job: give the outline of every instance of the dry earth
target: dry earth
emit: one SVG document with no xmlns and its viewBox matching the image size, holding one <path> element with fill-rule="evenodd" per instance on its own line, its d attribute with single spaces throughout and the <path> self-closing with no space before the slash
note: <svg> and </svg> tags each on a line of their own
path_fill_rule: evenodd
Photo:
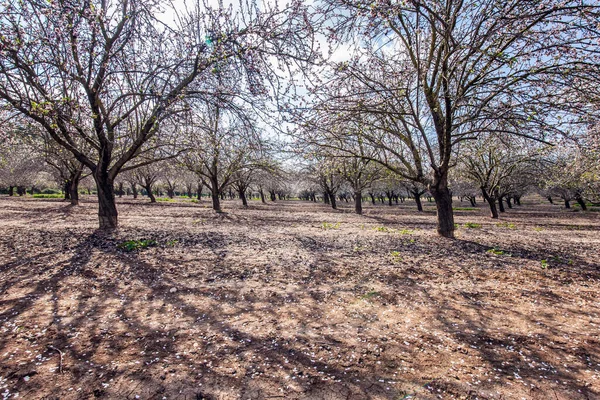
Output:
<svg viewBox="0 0 600 400">
<path fill-rule="evenodd" d="M 186 202 L 149 204 L 141 200 L 119 200 L 121 228 L 109 235 L 96 232 L 96 206 L 90 198 L 74 209 L 59 201 L 2 197 L 0 203 L 0 394 L 3 398 L 46 399 L 396 399 L 600 399 L 600 213 L 567 211 L 531 198 L 496 221 L 488 219 L 486 209 L 457 211 L 458 240 L 435 237 L 433 204 L 427 204 L 425 213 L 417 214 L 412 203 L 399 206 L 367 205 L 364 216 L 354 215 L 345 203 L 337 213 L 323 205 L 302 202 L 252 203 L 248 210 L 226 201 L 226 213 L 217 216 L 204 204 Z M 133 239 L 154 239 L 158 245 L 129 253 L 118 245 Z"/>
</svg>

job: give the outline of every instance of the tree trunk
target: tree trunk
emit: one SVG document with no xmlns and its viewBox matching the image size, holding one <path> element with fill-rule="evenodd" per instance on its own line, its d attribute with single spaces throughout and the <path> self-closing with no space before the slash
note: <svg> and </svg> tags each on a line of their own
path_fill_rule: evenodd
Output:
<svg viewBox="0 0 600 400">
<path fill-rule="evenodd" d="M 571 208 L 570 203 L 570 201 L 566 199 L 565 198 L 564 203 L 566 209 L 570 209 Z"/>
<path fill-rule="evenodd" d="M 515 196 L 514 199 L 515 204 L 519 206 L 521 206 L 521 201 L 520 203 L 521 196 Z"/>
<path fill-rule="evenodd" d="M 64 192 L 64 200 L 70 200 L 70 193 L 71 181 L 66 179 L 63 190 Z"/>
<path fill-rule="evenodd" d="M 137 185 L 135 183 L 131 183 L 131 189 L 133 196 L 134 199 L 137 199 L 138 195 Z"/>
<path fill-rule="evenodd" d="M 156 198 L 153 193 L 151 185 L 146 185 L 145 188 L 147 192 L 148 197 L 150 198 L 150 202 L 152 203 L 156 203 Z"/>
<path fill-rule="evenodd" d="M 79 192 L 78 194 L 79 183 L 81 176 L 81 172 L 79 172 L 75 174 L 74 175 L 70 181 L 70 184 L 68 189 L 69 193 L 70 203 L 73 207 L 79 205 Z"/>
<path fill-rule="evenodd" d="M 337 209 L 336 197 L 335 193 L 331 192 L 327 194 L 330 199 L 330 202 L 331 206 L 333 209 Z"/>
<path fill-rule="evenodd" d="M 201 183 L 198 183 L 197 188 L 197 200 L 200 201 L 202 200 L 202 196 L 203 186 Z"/>
<path fill-rule="evenodd" d="M 362 192 L 360 191 L 355 191 L 354 194 L 354 198 L 355 210 L 356 214 L 362 215 Z"/>
<path fill-rule="evenodd" d="M 575 196 L 577 202 L 580 206 L 583 212 L 587 210 L 587 208 L 586 204 L 584 200 L 580 194 L 577 194 L 576 197 Z"/>
<path fill-rule="evenodd" d="M 391 206 L 392 206 L 392 193 L 388 192 L 386 192 L 386 193 L 388 200 L 388 205 Z"/>
<path fill-rule="evenodd" d="M 421 194 L 417 192 L 412 192 L 413 195 L 419 212 L 423 212 L 423 209 L 421 199 Z"/>
<path fill-rule="evenodd" d="M 475 196 L 471 196 L 473 197 L 469 197 L 469 199 L 471 206 L 475 207 L 476 205 L 476 201 Z"/>
<path fill-rule="evenodd" d="M 219 193 L 219 187 L 218 182 L 216 179 L 212 179 L 211 182 L 211 193 L 213 210 L 218 213 L 222 212 L 220 201 L 223 194 L 224 193 Z"/>
<path fill-rule="evenodd" d="M 444 237 L 450 238 L 454 238 L 454 220 L 452 206 L 452 198 L 451 193 L 447 185 L 447 174 L 444 174 L 435 178 L 434 185 L 431 186 L 430 191 L 436 203 L 438 224 L 437 229 L 438 234 Z"/>
<path fill-rule="evenodd" d="M 487 192 L 483 187 L 482 189 L 482 194 L 484 199 L 488 204 L 490 208 L 491 216 L 491 218 L 496 219 L 498 218 L 498 211 L 496 207 L 496 203 L 494 198 L 489 196 Z"/>
<path fill-rule="evenodd" d="M 118 194 L 119 198 L 122 198 L 124 191 L 123 186 L 124 186 L 123 182 L 119 182 L 118 190 Z"/>
<path fill-rule="evenodd" d="M 99 208 L 98 217 L 99 215 L 99 228 L 103 230 L 108 230 L 116 228 L 118 225 L 118 214 L 116 206 L 114 188 L 114 182 L 108 176 L 107 172 L 99 172 L 93 175 L 96 183 Z"/>
<path fill-rule="evenodd" d="M 547 198 L 550 204 L 553 204 L 553 200 L 551 196 L 548 196 Z"/>
<path fill-rule="evenodd" d="M 264 192 L 262 188 L 260 188 L 259 191 L 260 196 L 261 200 L 261 201 L 264 205 L 266 202 Z"/>
<path fill-rule="evenodd" d="M 243 189 L 239 189 L 238 191 L 240 199 L 242 200 L 242 203 L 244 207 L 248 207 L 247 196 L 246 198 L 245 190 Z"/>
<path fill-rule="evenodd" d="M 324 204 L 330 204 L 330 201 L 329 196 L 327 192 L 324 192 L 323 195 L 323 200 Z"/>
<path fill-rule="evenodd" d="M 9 186 L 9 196 L 14 196 L 14 186 Z"/>
<path fill-rule="evenodd" d="M 512 209 L 513 207 L 511 201 L 511 197 L 509 196 L 506 197 L 506 202 L 509 209 Z"/>
<path fill-rule="evenodd" d="M 376 202 L 375 197 L 373 193 L 369 193 L 369 195 L 371 199 L 372 205 L 376 205 Z"/>
<path fill-rule="evenodd" d="M 270 200 L 273 202 L 277 201 L 276 200 L 276 196 L 275 191 L 271 190 L 269 192 L 270 196 Z"/>
<path fill-rule="evenodd" d="M 503 200 L 503 198 L 502 196 L 498 196 L 498 203 L 499 211 L 502 213 L 506 212 L 505 211 Z"/>
</svg>

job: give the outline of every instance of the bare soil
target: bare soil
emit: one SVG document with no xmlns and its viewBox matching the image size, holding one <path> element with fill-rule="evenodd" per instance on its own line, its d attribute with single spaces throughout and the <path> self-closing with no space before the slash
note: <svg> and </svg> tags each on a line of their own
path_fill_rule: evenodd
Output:
<svg viewBox="0 0 600 400">
<path fill-rule="evenodd" d="M 196 204 L 182 200 L 151 205 L 144 200 L 119 199 L 120 229 L 110 234 L 97 232 L 97 206 L 89 196 L 80 207 L 70 207 L 61 201 L 0 197 L 0 395 L 6 398 L 43 399 L 410 399 L 600 399 L 600 213 L 567 211 L 533 197 L 493 221 L 484 209 L 456 211 L 457 240 L 436 237 L 434 203 L 426 203 L 425 213 L 417 213 L 413 204 L 365 206 L 365 216 L 354 215 L 347 203 L 337 212 L 322 204 L 294 201 L 263 204 L 253 200 L 245 210 L 235 201 L 225 201 L 225 214 L 214 214 L 206 202 Z M 120 245 L 127 240 L 154 240 L 157 245 L 129 252 Z"/>
</svg>

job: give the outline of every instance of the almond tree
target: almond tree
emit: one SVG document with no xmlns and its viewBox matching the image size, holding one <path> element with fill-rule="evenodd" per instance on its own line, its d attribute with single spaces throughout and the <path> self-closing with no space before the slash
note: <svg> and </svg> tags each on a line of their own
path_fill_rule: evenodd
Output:
<svg viewBox="0 0 600 400">
<path fill-rule="evenodd" d="M 219 6 L 211 9 L 200 2 L 187 8 L 189 14 L 178 14 L 169 1 L 131 0 L 73 0 L 57 1 L 29 0 L 7 0 L 3 4 L 0 28 L 0 99 L 17 112 L 37 123 L 54 141 L 69 151 L 91 171 L 97 187 L 100 229 L 117 227 L 117 211 L 114 195 L 114 181 L 119 173 L 152 163 L 152 159 L 139 159 L 152 145 L 151 140 L 161 136 L 163 123 L 182 110 L 182 99 L 194 91 L 197 96 L 202 94 L 202 81 L 224 60 L 236 65 L 247 78 L 241 85 L 247 84 L 253 92 L 263 90 L 263 83 L 271 74 L 270 62 L 275 59 L 290 60 L 297 64 L 314 56 L 310 47 L 312 31 L 305 8 L 296 2 L 280 10 L 276 5 L 241 2 L 239 8 Z M 166 8 L 177 15 L 176 23 L 167 25 L 155 17 Z M 93 149 L 90 155 L 80 147 L 83 143 Z"/>
<path fill-rule="evenodd" d="M 559 100 L 553 95 L 574 76 L 585 78 L 584 70 L 592 68 L 599 58 L 596 27 L 598 7 L 594 1 L 557 1 L 512 0 L 501 2 L 494 0 L 411 0 L 400 2 L 384 1 L 368 3 L 358 0 L 322 0 L 323 12 L 331 17 L 327 32 L 332 43 L 346 45 L 357 49 L 346 63 L 332 63 L 324 78 L 314 85 L 313 115 L 297 118 L 310 132 L 320 132 L 322 137 L 338 136 L 340 131 L 332 128 L 344 123 L 355 123 L 370 128 L 359 131 L 361 140 L 382 151 L 374 159 L 404 178 L 425 184 L 436 202 L 439 234 L 446 237 L 454 237 L 454 224 L 448 178 L 458 144 L 489 132 L 497 120 L 510 121 L 503 127 L 508 134 L 546 141 L 548 134 L 566 129 L 570 121 L 558 119 L 550 110 Z"/>
</svg>

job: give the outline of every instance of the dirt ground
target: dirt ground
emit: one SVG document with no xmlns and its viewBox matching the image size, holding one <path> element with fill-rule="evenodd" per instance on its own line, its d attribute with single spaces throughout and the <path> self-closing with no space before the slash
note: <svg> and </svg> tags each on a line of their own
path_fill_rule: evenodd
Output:
<svg viewBox="0 0 600 400">
<path fill-rule="evenodd" d="M 324 205 L 295 201 L 261 204 L 254 200 L 246 210 L 233 201 L 225 201 L 226 214 L 217 215 L 208 208 L 208 201 L 198 204 L 187 201 L 149 205 L 146 200 L 119 199 L 120 228 L 112 234 L 97 233 L 97 205 L 87 197 L 81 206 L 73 208 L 60 201 L 1 196 L 0 201 L 0 394 L 3 399 L 317 399 L 600 399 L 600 213 L 567 211 L 532 197 L 494 221 L 488 218 L 486 208 L 456 211 L 457 240 L 436 237 L 434 205 L 427 202 L 425 213 L 417 213 L 413 204 L 365 206 L 365 216 L 354 215 L 347 203 L 337 212 Z M 120 245 L 127 240 L 154 240 L 157 245 L 129 252 Z"/>
</svg>

